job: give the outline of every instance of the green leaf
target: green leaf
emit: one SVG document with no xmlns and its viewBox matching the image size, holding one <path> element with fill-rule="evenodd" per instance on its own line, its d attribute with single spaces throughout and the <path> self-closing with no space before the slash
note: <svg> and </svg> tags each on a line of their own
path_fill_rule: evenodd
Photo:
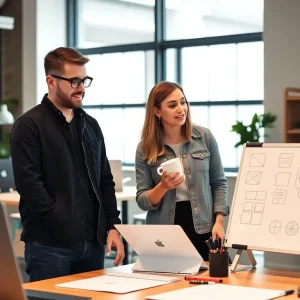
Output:
<svg viewBox="0 0 300 300">
<path fill-rule="evenodd" d="M 236 121 L 236 122 L 232 127 L 232 132 L 235 132 L 240 135 L 240 141 L 234 145 L 237 147 L 244 144 L 248 142 L 259 142 L 260 138 L 259 129 L 262 128 L 271 128 L 273 124 L 276 120 L 276 116 L 272 115 L 271 113 L 267 113 L 259 115 L 255 113 L 250 124 L 248 125 L 244 125 L 243 122 Z"/>
<path fill-rule="evenodd" d="M 0 158 L 9 158 L 10 154 L 10 151 L 9 144 L 4 144 L 0 143 Z"/>
</svg>

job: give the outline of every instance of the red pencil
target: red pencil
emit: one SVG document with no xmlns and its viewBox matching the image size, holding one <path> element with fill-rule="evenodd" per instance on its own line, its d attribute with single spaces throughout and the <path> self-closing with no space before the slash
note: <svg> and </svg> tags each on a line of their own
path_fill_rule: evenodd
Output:
<svg viewBox="0 0 300 300">
<path fill-rule="evenodd" d="M 210 281 L 218 283 L 222 283 L 223 281 L 223 279 L 209 278 L 196 277 L 192 276 L 185 276 L 185 280 L 189 280 L 188 281 L 192 280 L 196 280 L 209 282 Z"/>
</svg>

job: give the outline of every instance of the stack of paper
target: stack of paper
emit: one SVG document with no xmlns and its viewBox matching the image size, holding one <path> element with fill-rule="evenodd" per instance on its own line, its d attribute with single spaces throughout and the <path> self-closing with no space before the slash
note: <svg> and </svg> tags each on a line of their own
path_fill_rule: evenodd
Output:
<svg viewBox="0 0 300 300">
<path fill-rule="evenodd" d="M 209 300 L 221 299 L 240 300 L 266 300 L 276 298 L 284 295 L 285 291 L 281 290 L 277 290 L 257 288 L 246 287 L 236 286 L 221 284 L 217 284 L 213 285 L 200 285 L 195 287 L 187 288 L 165 293 L 155 295 L 147 296 L 146 299 L 157 300 L 183 300 L 181 299 L 196 300 L 202 299 Z"/>
<path fill-rule="evenodd" d="M 87 290 L 98 291 L 102 291 L 116 293 L 126 293 L 153 287 L 168 284 L 173 282 L 179 280 L 179 279 L 175 277 L 171 277 L 155 275 L 148 274 L 128 273 L 110 273 L 110 275 L 105 275 L 91 278 L 64 283 L 55 285 L 58 287 L 70 288 Z"/>
</svg>

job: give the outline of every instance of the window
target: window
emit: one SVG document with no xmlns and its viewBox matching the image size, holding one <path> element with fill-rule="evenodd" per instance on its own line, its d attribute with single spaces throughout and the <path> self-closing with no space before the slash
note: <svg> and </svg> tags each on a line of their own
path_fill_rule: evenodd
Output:
<svg viewBox="0 0 300 300">
<path fill-rule="evenodd" d="M 258 42 L 238 43 L 231 43 L 219 45 L 200 46 L 192 47 L 185 47 L 177 49 L 168 49 L 166 53 L 167 69 L 167 80 L 174 80 L 176 72 L 176 57 L 181 57 L 177 63 L 182 65 L 177 69 L 181 70 L 180 77 L 186 96 L 191 106 L 191 115 L 194 123 L 210 128 L 214 135 L 219 145 L 222 161 L 225 169 L 237 169 L 238 167 L 241 155 L 241 148 L 236 150 L 233 146 L 238 142 L 236 134 L 231 132 L 231 126 L 238 120 L 249 124 L 255 112 L 259 114 L 263 112 L 263 106 L 256 103 L 262 102 L 263 94 L 263 43 L 259 41 Z M 222 101 L 224 105 L 219 105 Z M 251 64 L 249 59 L 251 55 Z"/>
<path fill-rule="evenodd" d="M 89 76 L 93 77 L 93 83 L 86 92 L 84 103 L 87 113 L 91 114 L 98 122 L 103 132 L 107 150 L 107 155 L 109 159 L 119 159 L 128 164 L 133 164 L 135 159 L 135 151 L 137 146 L 145 115 L 145 111 L 144 107 L 148 94 L 154 83 L 154 55 L 153 51 L 135 51 L 137 52 L 116 53 L 89 55 L 90 61 L 87 65 L 87 71 Z M 111 122 L 116 122 L 113 126 Z"/>
<path fill-rule="evenodd" d="M 145 103 L 148 90 L 154 83 L 154 78 L 153 73 L 149 71 L 154 68 L 154 58 L 153 51 L 137 51 L 139 52 L 113 53 L 99 55 L 88 55 L 90 61 L 87 65 L 87 71 L 89 76 L 93 77 L 93 83 L 86 92 L 86 95 L 84 101 L 84 105 L 95 105 L 132 104 Z"/>
<path fill-rule="evenodd" d="M 262 38 L 263 0 L 229 0 L 225 2 L 218 0 L 68 0 L 69 45 L 77 48 L 91 59 L 87 66 L 89 75 L 94 78 L 92 86 L 87 90 L 84 102 L 85 110 L 97 119 L 103 131 L 109 159 L 122 159 L 123 164 L 134 165 L 136 147 L 139 140 L 145 116 L 145 103 L 151 89 L 155 83 L 164 80 L 175 81 L 182 85 L 191 107 L 191 115 L 194 123 L 210 128 L 218 142 L 225 171 L 237 170 L 240 161 L 241 149 L 233 148 L 239 137 L 231 131 L 231 127 L 237 120 L 249 123 L 254 113 L 263 113 L 263 45 Z"/>
<path fill-rule="evenodd" d="M 236 0 L 228 0 L 224 1 L 220 0 L 166 0 L 166 40 L 188 39 L 205 37 L 220 36 L 258 32 L 262 32 L 263 16 L 263 0 L 244 0 L 240 1 Z"/>
<path fill-rule="evenodd" d="M 87 48 L 126 44 L 131 44 L 154 41 L 154 0 L 147 1 L 111 0 L 79 0 L 79 20 L 83 20 L 78 25 L 78 48 Z"/>
</svg>

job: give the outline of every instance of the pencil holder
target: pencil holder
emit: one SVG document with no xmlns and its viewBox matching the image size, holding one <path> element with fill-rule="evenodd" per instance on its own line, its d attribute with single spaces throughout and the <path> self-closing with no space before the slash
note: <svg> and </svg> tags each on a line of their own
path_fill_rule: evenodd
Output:
<svg viewBox="0 0 300 300">
<path fill-rule="evenodd" d="M 209 256 L 209 276 L 212 277 L 228 277 L 229 269 L 229 257 L 227 252 L 222 254 L 214 253 L 216 254 L 210 253 Z"/>
</svg>

